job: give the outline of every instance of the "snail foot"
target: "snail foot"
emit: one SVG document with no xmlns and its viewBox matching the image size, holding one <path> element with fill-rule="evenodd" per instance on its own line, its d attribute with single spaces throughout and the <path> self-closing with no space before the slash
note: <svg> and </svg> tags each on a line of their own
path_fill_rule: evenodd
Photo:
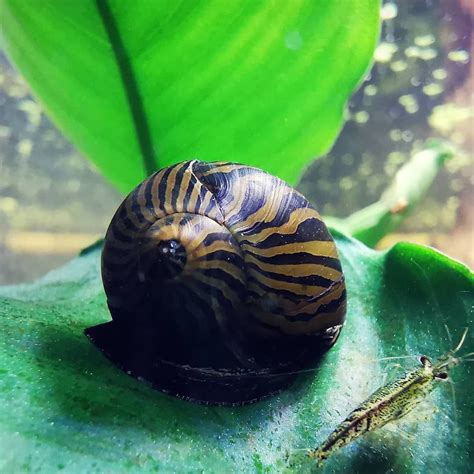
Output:
<svg viewBox="0 0 474 474">
<path fill-rule="evenodd" d="M 289 386 L 297 376 L 298 372 L 284 371 L 280 366 L 277 370 L 272 368 L 252 369 L 231 367 L 227 368 L 195 367 L 162 359 L 155 349 L 156 345 L 149 343 L 145 329 L 131 328 L 114 321 L 87 328 L 85 334 L 116 366 L 134 378 L 142 380 L 164 393 L 194 402 L 209 405 L 227 405 L 234 406 L 252 403 L 276 394 Z"/>
</svg>

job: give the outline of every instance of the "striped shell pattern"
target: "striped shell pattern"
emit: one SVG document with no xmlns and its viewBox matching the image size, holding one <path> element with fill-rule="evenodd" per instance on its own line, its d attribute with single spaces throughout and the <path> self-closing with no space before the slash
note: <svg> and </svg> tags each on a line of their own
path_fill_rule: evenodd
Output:
<svg viewBox="0 0 474 474">
<path fill-rule="evenodd" d="M 110 311 L 115 322 L 149 328 L 144 333 L 154 340 L 162 357 L 179 363 L 218 367 L 252 367 L 255 363 L 272 364 L 270 353 L 284 359 L 304 339 L 321 337 L 326 331 L 337 332 L 345 317 L 346 295 L 344 279 L 334 241 L 318 213 L 301 194 L 279 179 L 256 168 L 224 162 L 207 163 L 193 160 L 163 169 L 142 182 L 124 201 L 117 211 L 108 229 L 102 259 L 102 275 Z"/>
</svg>

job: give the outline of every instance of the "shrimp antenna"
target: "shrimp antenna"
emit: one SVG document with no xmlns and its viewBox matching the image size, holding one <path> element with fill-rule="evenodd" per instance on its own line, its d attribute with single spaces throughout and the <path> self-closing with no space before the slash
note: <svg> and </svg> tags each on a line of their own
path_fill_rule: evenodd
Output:
<svg viewBox="0 0 474 474">
<path fill-rule="evenodd" d="M 456 347 L 452 352 L 453 352 L 453 354 L 460 350 L 464 343 L 467 335 L 468 329 L 468 327 L 466 327 L 457 346 Z"/>
<path fill-rule="evenodd" d="M 451 380 L 449 380 L 451 388 L 451 392 L 453 401 L 453 407 L 455 420 L 457 421 L 457 409 L 456 398 L 454 382 Z"/>
<path fill-rule="evenodd" d="M 449 343 L 449 347 L 453 347 L 453 341 L 451 333 L 447 324 L 444 324 L 445 329 L 447 334 Z"/>
<path fill-rule="evenodd" d="M 393 356 L 385 357 L 374 359 L 370 359 L 369 362 L 375 362 L 389 360 L 409 359 L 412 359 L 420 357 L 417 355 L 404 355 L 402 356 Z"/>
</svg>

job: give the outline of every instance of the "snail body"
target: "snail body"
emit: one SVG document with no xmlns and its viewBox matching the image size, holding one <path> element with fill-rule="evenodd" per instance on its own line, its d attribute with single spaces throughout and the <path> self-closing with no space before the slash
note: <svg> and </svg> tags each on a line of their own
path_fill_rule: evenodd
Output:
<svg viewBox="0 0 474 474">
<path fill-rule="evenodd" d="M 214 403 L 245 403 L 269 394 L 289 383 L 288 371 L 306 367 L 335 340 L 345 318 L 346 294 L 343 274 L 334 241 L 317 212 L 301 194 L 279 179 L 256 168 L 224 162 L 206 163 L 193 160 L 162 169 L 145 180 L 122 203 L 112 220 L 106 236 L 102 257 L 102 277 L 113 322 L 87 329 L 88 336 L 121 368 L 150 382 L 161 390 L 198 401 Z"/>
</svg>

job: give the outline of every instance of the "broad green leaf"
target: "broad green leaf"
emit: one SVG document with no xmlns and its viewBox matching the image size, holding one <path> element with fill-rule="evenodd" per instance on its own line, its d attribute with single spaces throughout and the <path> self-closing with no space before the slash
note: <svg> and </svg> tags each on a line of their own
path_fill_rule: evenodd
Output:
<svg viewBox="0 0 474 474">
<path fill-rule="evenodd" d="M 447 142 L 429 141 L 424 150 L 415 153 L 408 162 L 399 169 L 390 185 L 384 192 L 378 201 L 358 211 L 343 219 L 326 216 L 325 219 L 330 226 L 354 237 L 368 246 L 373 247 L 386 235 L 396 230 L 413 211 L 429 190 L 447 160 L 453 157 L 456 151 L 453 145 Z"/>
<path fill-rule="evenodd" d="M 283 1 L 224 0 L 176 1 L 166 0 L 144 1 L 100 0 L 63 1 L 57 0 L 0 0 L 0 26 L 4 47 L 60 127 L 118 188 L 127 192 L 155 169 L 188 159 L 237 161 L 260 167 L 294 184 L 306 163 L 330 147 L 340 128 L 344 104 L 368 67 L 379 30 L 379 0 Z"/>
<path fill-rule="evenodd" d="M 244 407 L 206 407 L 179 400 L 156 391 L 115 368 L 83 335 L 84 328 L 109 319 L 99 276 L 99 248 L 92 249 L 65 266 L 33 284 L 0 288 L 0 320 L 2 335 L 0 342 L 0 471 L 5 472 L 211 472 L 261 472 L 304 471 L 316 467 L 299 450 L 317 446 L 348 413 L 385 381 L 401 376 L 393 361 L 409 368 L 418 365 L 416 358 L 382 362 L 382 357 L 426 354 L 434 358 L 454 346 L 448 340 L 444 325 L 449 327 L 456 343 L 465 326 L 472 326 L 473 275 L 467 268 L 443 255 L 424 247 L 401 243 L 385 253 L 376 252 L 339 234 L 337 240 L 347 278 L 349 303 L 347 323 L 337 344 L 326 356 L 317 372 L 302 376 L 287 390 L 272 398 Z M 467 362 L 450 371 L 455 384 L 456 405 L 449 384 L 441 384 L 427 400 L 424 415 L 412 416 L 373 433 L 334 454 L 323 468 L 326 472 L 471 472 L 473 463 L 473 430 L 474 408 L 472 368 Z M 471 328 L 461 353 L 474 351 L 474 336 Z"/>
</svg>

